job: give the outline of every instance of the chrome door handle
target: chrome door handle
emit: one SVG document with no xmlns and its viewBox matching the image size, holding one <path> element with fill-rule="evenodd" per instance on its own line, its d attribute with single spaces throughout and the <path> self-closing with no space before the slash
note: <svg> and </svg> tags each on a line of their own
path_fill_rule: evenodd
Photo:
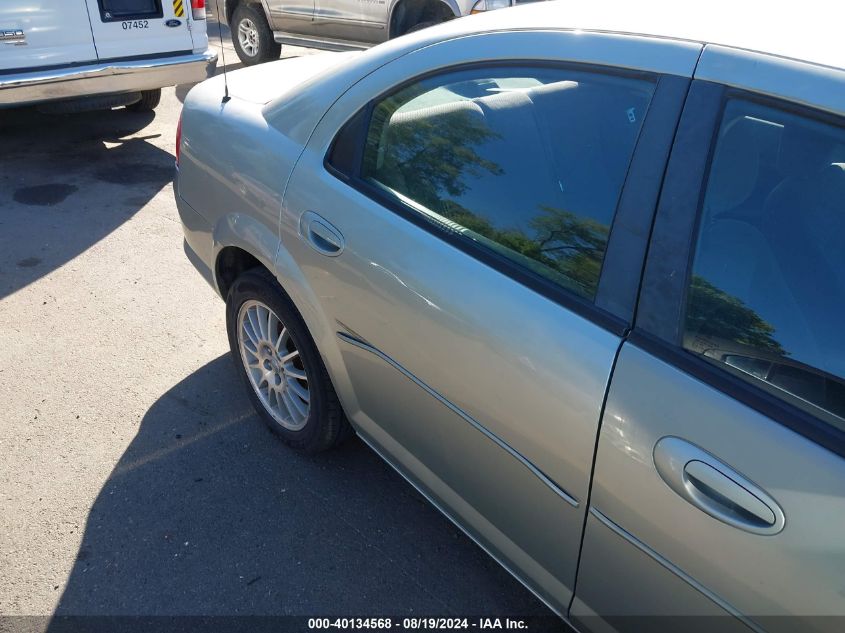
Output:
<svg viewBox="0 0 845 633">
<path fill-rule="evenodd" d="M 784 528 L 785 517 L 778 503 L 763 490 L 706 451 L 680 438 L 668 436 L 658 441 L 654 448 L 653 457 L 656 468 L 661 477 L 670 488 L 687 501 L 718 520 L 737 528 L 757 534 L 774 535 Z"/>
<path fill-rule="evenodd" d="M 299 230 L 301 236 L 310 246 L 323 255 L 334 257 L 340 255 L 344 248 L 345 244 L 344 238 L 338 229 L 318 214 L 312 211 L 307 211 L 301 216 Z"/>
</svg>

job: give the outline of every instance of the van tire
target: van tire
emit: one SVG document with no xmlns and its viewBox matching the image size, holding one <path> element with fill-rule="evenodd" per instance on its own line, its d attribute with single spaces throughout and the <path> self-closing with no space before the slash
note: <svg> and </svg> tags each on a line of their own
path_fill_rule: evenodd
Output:
<svg viewBox="0 0 845 633">
<path fill-rule="evenodd" d="M 250 66 L 278 59 L 281 54 L 282 45 L 275 42 L 273 33 L 267 21 L 264 11 L 241 2 L 235 9 L 230 25 L 232 43 L 240 61 L 246 66 Z M 256 40 L 256 48 L 252 51 L 245 50 L 241 41 L 241 27 L 244 23 L 244 28 L 252 32 Z"/>
<path fill-rule="evenodd" d="M 62 114 L 76 114 L 97 111 L 109 110 L 116 107 L 127 106 L 137 101 L 141 93 L 130 93 L 97 95 L 43 103 L 36 106 L 40 112 L 51 115 Z"/>
<path fill-rule="evenodd" d="M 159 105 L 161 98 L 161 89 L 141 91 L 141 98 L 136 102 L 127 106 L 128 110 L 136 112 L 149 112 L 154 110 Z"/>
</svg>

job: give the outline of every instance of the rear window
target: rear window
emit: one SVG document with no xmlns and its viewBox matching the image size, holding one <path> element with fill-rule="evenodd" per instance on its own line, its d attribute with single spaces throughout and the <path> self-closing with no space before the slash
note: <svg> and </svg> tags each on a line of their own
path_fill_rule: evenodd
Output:
<svg viewBox="0 0 845 633">
<path fill-rule="evenodd" d="M 161 0 L 98 0 L 102 19 L 105 21 L 113 21 L 143 18 L 151 18 L 162 17 L 162 13 Z"/>
</svg>

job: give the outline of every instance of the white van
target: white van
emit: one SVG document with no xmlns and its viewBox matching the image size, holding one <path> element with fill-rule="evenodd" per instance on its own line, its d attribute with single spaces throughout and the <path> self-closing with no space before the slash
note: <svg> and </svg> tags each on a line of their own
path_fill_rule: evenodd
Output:
<svg viewBox="0 0 845 633">
<path fill-rule="evenodd" d="M 0 0 L 0 108 L 37 103 L 62 111 L 79 111 L 124 106 L 137 110 L 151 110 L 158 105 L 162 87 L 202 81 L 214 74 L 217 56 L 208 46 L 205 0 Z"/>
</svg>

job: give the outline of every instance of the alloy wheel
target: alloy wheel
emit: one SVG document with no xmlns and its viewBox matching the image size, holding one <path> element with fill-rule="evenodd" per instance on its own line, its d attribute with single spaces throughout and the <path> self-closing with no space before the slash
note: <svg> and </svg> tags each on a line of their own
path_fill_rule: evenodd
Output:
<svg viewBox="0 0 845 633">
<path fill-rule="evenodd" d="M 244 302 L 239 309 L 237 325 L 238 344 L 241 358 L 249 380 L 265 409 L 280 426 L 292 431 L 298 431 L 306 425 L 310 409 L 310 394 L 308 377 L 299 352 L 288 330 L 272 309 L 260 301 L 250 300 Z"/>
<path fill-rule="evenodd" d="M 254 22 L 248 18 L 243 18 L 238 25 L 238 39 L 241 49 L 250 57 L 258 56 L 260 40 L 258 30 Z"/>
</svg>

